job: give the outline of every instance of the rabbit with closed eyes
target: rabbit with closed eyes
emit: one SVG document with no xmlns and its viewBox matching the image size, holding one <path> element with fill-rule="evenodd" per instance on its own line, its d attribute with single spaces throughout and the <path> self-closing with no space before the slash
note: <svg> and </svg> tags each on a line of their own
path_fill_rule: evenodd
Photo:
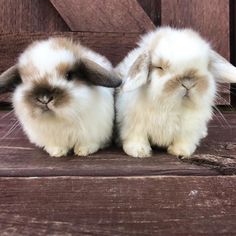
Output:
<svg viewBox="0 0 236 236">
<path fill-rule="evenodd" d="M 214 51 L 206 41 L 201 38 L 199 34 L 189 29 L 174 29 L 167 27 L 163 27 L 145 35 L 139 43 L 137 48 L 130 52 L 116 68 L 116 69 L 123 81 L 123 85 L 117 91 L 116 111 L 117 113 L 117 125 L 119 132 L 119 138 L 122 144 L 124 151 L 129 155 L 135 157 L 147 157 L 151 155 L 151 146 L 156 145 L 162 147 L 166 147 L 169 153 L 177 156 L 188 157 L 194 152 L 201 139 L 207 135 L 207 125 L 212 116 L 214 101 L 216 97 L 217 87 L 217 82 L 236 82 L 236 68 Z"/>
<path fill-rule="evenodd" d="M 67 38 L 48 38 L 50 39 L 35 42 L 28 47 L 20 56 L 16 65 L 9 69 L 0 76 L 0 92 L 4 92 L 9 91 L 16 87 L 13 96 L 13 106 L 17 117 L 22 125 L 24 130 L 31 142 L 45 149 L 52 156 L 58 157 L 66 155 L 69 149 L 74 149 L 75 154 L 82 156 L 86 156 L 107 145 L 110 141 L 112 133 L 114 113 L 113 87 L 119 86 L 121 82 L 115 75 L 111 64 L 106 58 L 95 52 Z"/>
</svg>

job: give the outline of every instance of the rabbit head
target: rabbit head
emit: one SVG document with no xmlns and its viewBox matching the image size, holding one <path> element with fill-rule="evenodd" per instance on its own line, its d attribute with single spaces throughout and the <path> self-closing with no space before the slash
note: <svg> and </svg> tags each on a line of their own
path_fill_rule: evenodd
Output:
<svg viewBox="0 0 236 236">
<path fill-rule="evenodd" d="M 163 100 L 166 102 L 171 99 L 174 104 L 181 102 L 190 102 L 198 103 L 202 101 L 207 103 L 207 100 L 213 101 L 216 93 L 216 81 L 223 82 L 236 82 L 236 69 L 227 61 L 217 53 L 211 49 L 210 45 L 195 32 L 188 29 L 184 29 L 180 30 L 168 28 L 162 28 L 144 36 L 140 42 L 139 47 L 135 51 L 137 57 L 133 60 L 128 61 L 129 55 L 126 60 L 130 65 L 123 83 L 123 91 L 129 91 L 144 88 L 149 89 L 149 95 L 159 100 Z"/>
<path fill-rule="evenodd" d="M 78 43 L 76 43 L 69 39 L 63 38 L 49 38 L 51 39 L 34 42 L 20 56 L 17 64 L 10 68 L 0 76 L 0 92 L 4 92 L 9 91 L 17 87 L 13 101 L 14 105 L 27 112 L 32 116 L 39 119 L 43 116 L 51 116 L 66 117 L 65 112 L 78 106 L 82 109 L 89 100 L 90 94 L 94 86 L 115 87 L 119 86 L 121 82 L 116 77 L 112 70 L 112 66 L 108 60 L 102 56 L 92 51 Z"/>
</svg>

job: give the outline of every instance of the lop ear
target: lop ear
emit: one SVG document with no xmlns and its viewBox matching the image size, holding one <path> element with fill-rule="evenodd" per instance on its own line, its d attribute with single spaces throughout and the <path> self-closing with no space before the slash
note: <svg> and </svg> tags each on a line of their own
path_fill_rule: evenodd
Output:
<svg viewBox="0 0 236 236">
<path fill-rule="evenodd" d="M 16 86 L 22 82 L 19 74 L 18 69 L 16 65 L 14 65 L 0 75 L 0 93 L 10 92 L 14 90 Z"/>
<path fill-rule="evenodd" d="M 148 79 L 150 64 L 150 56 L 148 52 L 144 52 L 146 53 L 141 54 L 135 61 L 131 67 L 128 73 L 128 75 L 123 84 L 123 85 L 122 89 L 125 91 L 130 91 L 136 89 L 141 86 L 147 83 Z"/>
<path fill-rule="evenodd" d="M 236 67 L 235 67 L 224 58 L 216 52 L 212 50 L 211 51 L 210 56 L 210 60 L 209 69 L 217 81 L 220 82 L 224 83 L 225 82 L 232 83 L 236 83 Z"/>
<path fill-rule="evenodd" d="M 120 86 L 122 82 L 118 77 L 115 72 L 111 72 L 107 70 L 101 66 L 94 62 L 88 59 L 84 59 L 79 63 L 79 67 L 78 69 L 79 73 L 85 80 L 90 82 L 95 85 L 99 86 L 110 87 L 114 88 Z"/>
</svg>

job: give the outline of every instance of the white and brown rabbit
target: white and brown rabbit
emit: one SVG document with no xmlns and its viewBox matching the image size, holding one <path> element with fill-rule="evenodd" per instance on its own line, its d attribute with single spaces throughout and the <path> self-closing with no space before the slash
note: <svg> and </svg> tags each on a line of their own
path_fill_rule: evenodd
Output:
<svg viewBox="0 0 236 236">
<path fill-rule="evenodd" d="M 214 51 L 213 51 L 208 43 L 200 37 L 198 33 L 188 29 L 174 29 L 167 27 L 163 27 L 145 35 L 139 43 L 137 48 L 130 52 L 126 58 L 117 66 L 116 70 L 120 75 L 123 80 L 123 85 L 118 89 L 116 105 L 117 117 L 117 124 L 119 132 L 119 137 L 125 152 L 129 155 L 135 157 L 147 157 L 151 155 L 151 145 L 155 145 L 167 148 L 169 153 L 178 156 L 188 157 L 194 152 L 201 139 L 207 135 L 207 123 L 211 119 L 213 111 L 212 107 L 216 96 L 217 86 L 217 81 L 232 82 L 236 82 L 236 68 Z"/>
<path fill-rule="evenodd" d="M 31 142 L 44 149 L 52 156 L 58 157 L 66 155 L 69 149 L 74 149 L 75 154 L 81 156 L 85 156 L 95 152 L 108 144 L 111 138 L 113 125 L 114 113 L 113 87 L 119 86 L 121 82 L 115 75 L 111 63 L 104 57 L 81 45 L 66 38 L 48 38 L 50 39 L 35 42 L 26 49 L 20 56 L 16 65 L 9 69 L 0 76 L 0 92 L 4 92 L 10 90 L 16 85 L 16 88 L 13 94 L 13 104 L 16 115 L 22 125 L 24 130 Z"/>
</svg>

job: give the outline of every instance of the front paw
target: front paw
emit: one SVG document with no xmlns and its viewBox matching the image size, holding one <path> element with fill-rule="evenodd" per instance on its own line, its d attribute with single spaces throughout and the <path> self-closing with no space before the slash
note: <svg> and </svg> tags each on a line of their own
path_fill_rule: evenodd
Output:
<svg viewBox="0 0 236 236">
<path fill-rule="evenodd" d="M 127 155 L 134 157 L 141 158 L 150 157 L 151 155 L 151 150 L 152 152 L 150 145 L 137 143 L 130 143 L 128 144 L 124 144 L 123 147 L 124 150 Z"/>
<path fill-rule="evenodd" d="M 99 150 L 99 145 L 76 145 L 74 148 L 74 153 L 79 156 L 88 156 L 90 154 L 94 153 Z"/>
<path fill-rule="evenodd" d="M 191 156 L 195 150 L 197 148 L 194 146 L 190 146 L 182 144 L 181 145 L 179 144 L 174 144 L 169 146 L 167 151 L 169 154 L 174 155 L 180 157 L 186 158 Z"/>
<path fill-rule="evenodd" d="M 61 157 L 66 155 L 68 151 L 68 148 L 62 147 L 53 146 L 53 147 L 51 146 L 49 147 L 44 147 L 44 150 L 49 153 L 50 156 L 55 157 Z"/>
</svg>

